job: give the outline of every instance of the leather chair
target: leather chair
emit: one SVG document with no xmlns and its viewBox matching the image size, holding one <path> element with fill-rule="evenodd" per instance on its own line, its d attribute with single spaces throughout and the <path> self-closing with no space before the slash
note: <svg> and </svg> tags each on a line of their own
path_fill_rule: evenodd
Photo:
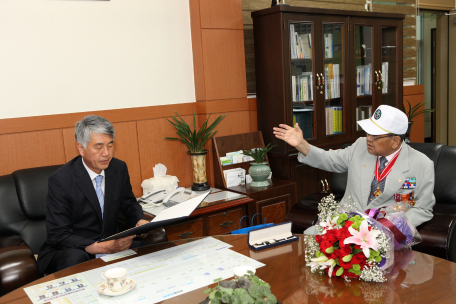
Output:
<svg viewBox="0 0 456 304">
<path fill-rule="evenodd" d="M 411 143 L 410 146 L 426 155 L 434 162 L 435 174 L 435 181 L 434 194 L 436 199 L 436 203 L 433 210 L 434 217 L 429 221 L 421 225 L 417 228 L 423 238 L 423 242 L 414 246 L 414 250 L 456 262 L 456 151 L 456 147 L 446 146 L 442 144 L 422 143 Z M 315 224 L 318 212 L 318 204 L 324 196 L 330 195 L 328 193 L 314 193 L 302 199 L 295 204 L 287 215 L 287 220 L 292 221 L 293 233 L 301 233 L 309 227 Z M 338 200 L 342 198 L 347 184 L 347 172 L 343 173 L 332 173 L 330 181 L 331 192 L 335 195 Z"/>
<path fill-rule="evenodd" d="M 39 278 L 35 257 L 47 236 L 45 219 L 46 209 L 46 200 L 48 185 L 48 179 L 61 165 L 42 167 L 18 170 L 9 175 L 0 176 L 0 281 L 1 285 L 0 296 Z M 153 230 L 144 241 L 152 244 L 168 241 L 164 228 Z M 125 222 L 119 219 L 118 223 L 121 230 L 127 228 Z"/>
</svg>

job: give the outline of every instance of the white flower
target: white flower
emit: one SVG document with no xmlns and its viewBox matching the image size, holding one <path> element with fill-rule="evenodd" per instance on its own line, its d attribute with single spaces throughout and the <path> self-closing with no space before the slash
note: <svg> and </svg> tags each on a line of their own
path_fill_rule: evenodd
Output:
<svg viewBox="0 0 456 304">
<path fill-rule="evenodd" d="M 329 217 L 328 215 L 326 222 L 321 221 L 319 225 L 323 227 L 324 229 L 323 234 L 325 234 L 327 230 L 341 228 L 337 225 L 337 221 L 339 217 L 340 216 L 337 216 L 331 219 L 330 215 Z"/>
</svg>

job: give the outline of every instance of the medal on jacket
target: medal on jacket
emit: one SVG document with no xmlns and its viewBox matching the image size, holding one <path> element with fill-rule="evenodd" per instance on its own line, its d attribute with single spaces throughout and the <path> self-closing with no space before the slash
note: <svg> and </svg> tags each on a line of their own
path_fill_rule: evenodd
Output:
<svg viewBox="0 0 456 304">
<path fill-rule="evenodd" d="M 379 157 L 377 157 L 377 160 L 375 170 L 375 176 L 379 183 L 385 179 L 389 174 L 391 171 L 393 166 L 399 155 L 402 148 L 403 147 L 401 147 L 394 157 L 391 160 L 383 169 L 379 175 Z M 373 196 L 376 198 L 383 193 L 381 192 L 378 184 L 377 186 L 377 190 L 373 192 Z"/>
</svg>

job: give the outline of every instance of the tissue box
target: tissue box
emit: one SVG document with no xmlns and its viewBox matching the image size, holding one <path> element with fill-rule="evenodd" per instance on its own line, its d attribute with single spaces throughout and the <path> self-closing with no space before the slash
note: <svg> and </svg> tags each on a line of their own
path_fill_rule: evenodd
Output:
<svg viewBox="0 0 456 304">
<path fill-rule="evenodd" d="M 243 161 L 243 156 L 245 155 L 241 154 L 233 154 L 232 157 L 232 163 L 234 164 L 238 163 L 242 163 Z"/>
<path fill-rule="evenodd" d="M 172 176 L 167 175 L 159 177 L 155 177 L 148 179 L 144 180 L 141 185 L 143 189 L 143 195 L 150 193 L 157 190 L 164 189 L 168 192 L 167 193 L 171 192 L 177 188 L 179 180 L 176 176 Z"/>
<path fill-rule="evenodd" d="M 232 164 L 231 159 L 228 157 L 220 157 L 220 161 L 222 165 L 222 166 L 227 165 L 228 165 Z"/>
<path fill-rule="evenodd" d="M 273 226 L 249 231 L 248 238 L 248 244 L 251 249 L 256 250 L 260 250 L 273 247 L 284 244 L 292 242 L 297 241 L 299 238 L 291 233 L 292 223 L 290 220 L 290 222 L 286 222 Z"/>
<path fill-rule="evenodd" d="M 224 175 L 227 186 L 228 187 L 232 187 L 237 186 L 243 184 L 245 184 L 245 179 L 246 173 L 245 169 L 239 168 L 234 168 L 236 169 L 224 170 Z"/>
<path fill-rule="evenodd" d="M 226 157 L 230 158 L 232 163 L 233 163 L 233 155 L 243 154 L 243 151 L 242 150 L 238 150 L 240 151 L 230 152 L 226 153 Z"/>
</svg>

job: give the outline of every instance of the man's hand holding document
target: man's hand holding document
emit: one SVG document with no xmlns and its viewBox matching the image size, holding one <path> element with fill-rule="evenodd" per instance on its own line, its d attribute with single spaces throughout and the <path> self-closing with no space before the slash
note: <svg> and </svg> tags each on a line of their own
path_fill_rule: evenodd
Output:
<svg viewBox="0 0 456 304">
<path fill-rule="evenodd" d="M 188 200 L 166 209 L 162 211 L 150 222 L 146 224 L 129 229 L 111 236 L 100 241 L 101 242 L 125 237 L 133 235 L 140 235 L 148 232 L 154 229 L 165 226 L 187 217 L 195 210 L 208 195 L 211 191 L 207 192 Z"/>
</svg>

